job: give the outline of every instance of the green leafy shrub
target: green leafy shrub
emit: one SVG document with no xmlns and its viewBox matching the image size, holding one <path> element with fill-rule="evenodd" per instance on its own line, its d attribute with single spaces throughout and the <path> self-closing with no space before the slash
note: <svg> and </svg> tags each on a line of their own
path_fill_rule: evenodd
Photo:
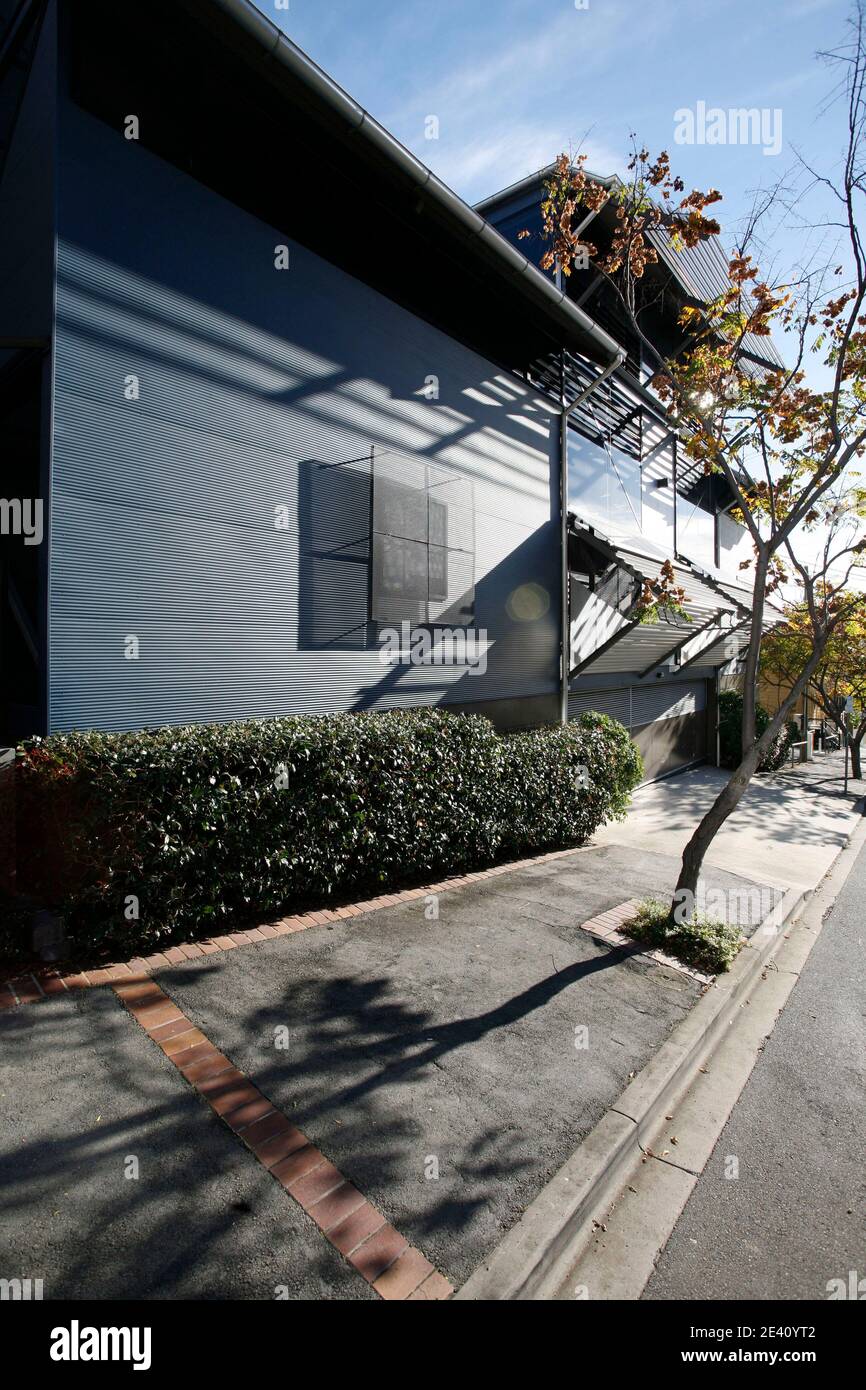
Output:
<svg viewBox="0 0 866 1390">
<path fill-rule="evenodd" d="M 696 913 L 692 919 L 681 924 L 669 925 L 670 904 L 651 899 L 641 904 L 635 918 L 623 925 L 622 932 L 652 949 L 661 950 L 693 968 L 707 974 L 715 974 L 727 971 L 744 943 L 744 939 L 739 928 Z"/>
<path fill-rule="evenodd" d="M 743 705 L 742 695 L 734 691 L 725 691 L 719 695 L 719 719 L 720 757 L 722 766 L 736 768 L 741 760 Z M 778 734 L 758 767 L 758 772 L 776 771 L 783 765 L 790 752 L 791 746 L 800 737 L 798 725 L 793 721 L 788 721 L 783 730 Z M 760 738 L 770 722 L 770 715 L 762 705 L 756 704 L 756 737 Z"/>
<path fill-rule="evenodd" d="M 640 758 L 623 727 L 602 715 L 585 714 L 570 726 L 502 737 L 485 718 L 433 709 L 284 719 L 123 733 L 71 733 L 33 741 L 21 750 L 22 800 L 32 828 L 34 889 L 50 899 L 50 883 L 61 883 L 68 931 L 76 947 L 118 944 L 137 950 L 190 930 L 220 933 L 230 921 L 275 915 L 300 906 L 390 889 L 398 884 L 461 873 L 492 862 L 496 856 L 583 842 L 604 819 L 623 815 L 629 792 L 641 776 Z"/>
<path fill-rule="evenodd" d="M 503 740 L 503 776 L 501 780 L 501 845 L 505 851 L 516 854 L 553 845 L 587 840 L 600 823 L 624 816 L 631 791 L 644 774 L 640 754 L 623 726 L 605 715 L 592 713 L 566 725 L 514 734 Z"/>
</svg>

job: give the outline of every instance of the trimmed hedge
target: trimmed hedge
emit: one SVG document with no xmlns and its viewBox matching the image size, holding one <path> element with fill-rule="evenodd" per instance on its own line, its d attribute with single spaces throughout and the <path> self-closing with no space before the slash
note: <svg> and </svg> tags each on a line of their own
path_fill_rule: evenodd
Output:
<svg viewBox="0 0 866 1390">
<path fill-rule="evenodd" d="M 734 690 L 720 693 L 718 707 L 721 765 L 728 768 L 736 768 L 741 761 L 743 696 Z M 790 752 L 791 746 L 800 737 L 798 724 L 789 720 L 773 742 L 758 768 L 757 772 L 770 772 L 778 770 L 784 763 Z M 770 715 L 759 702 L 756 706 L 756 737 L 760 738 L 770 721 Z"/>
<path fill-rule="evenodd" d="M 137 950 L 194 931 L 218 934 L 231 922 L 277 915 L 300 906 L 388 890 L 399 884 L 461 873 L 509 855 L 583 842 L 603 820 L 622 816 L 642 771 L 640 755 L 622 726 L 600 714 L 586 714 L 568 726 L 500 737 L 483 717 L 433 709 L 295 718 L 126 733 L 72 733 L 32 741 L 21 750 L 22 799 L 46 857 L 40 884 L 38 845 L 34 845 L 34 881 L 49 898 L 48 882 L 60 883 L 70 937 L 76 948 L 115 945 Z"/>
<path fill-rule="evenodd" d="M 566 725 L 513 734 L 501 739 L 499 849 L 511 856 L 587 840 L 601 823 L 624 816 L 633 789 L 644 775 L 640 753 L 621 724 L 602 714 L 587 713 Z"/>
</svg>

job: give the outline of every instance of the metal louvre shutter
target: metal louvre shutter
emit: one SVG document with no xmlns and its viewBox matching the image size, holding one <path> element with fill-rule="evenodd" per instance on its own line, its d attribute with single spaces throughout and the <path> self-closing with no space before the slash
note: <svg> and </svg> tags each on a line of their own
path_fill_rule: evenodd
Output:
<svg viewBox="0 0 866 1390">
<path fill-rule="evenodd" d="M 631 726 L 635 727 L 661 720 L 697 713 L 705 708 L 705 682 L 683 683 L 632 689 Z"/>
<path fill-rule="evenodd" d="M 568 704 L 569 718 L 575 718 L 581 714 L 590 711 L 605 714 L 624 724 L 626 728 L 630 728 L 630 691 L 625 689 L 584 692 L 570 695 Z"/>
<path fill-rule="evenodd" d="M 698 713 L 704 710 L 706 701 L 705 682 L 673 683 L 659 686 L 574 693 L 569 696 L 569 717 L 573 718 L 587 710 L 606 714 L 624 724 L 626 728 L 640 727 L 653 722 Z"/>
</svg>

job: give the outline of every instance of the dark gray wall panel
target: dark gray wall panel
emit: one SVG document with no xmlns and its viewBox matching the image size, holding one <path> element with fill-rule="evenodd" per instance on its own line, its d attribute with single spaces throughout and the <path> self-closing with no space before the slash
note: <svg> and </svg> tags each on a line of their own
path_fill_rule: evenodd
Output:
<svg viewBox="0 0 866 1390">
<path fill-rule="evenodd" d="M 632 737 L 640 750 L 644 763 L 645 780 L 659 777 L 700 760 L 706 756 L 706 710 L 691 714 L 658 720 L 653 723 L 633 728 Z"/>
<path fill-rule="evenodd" d="M 54 233 L 54 141 L 56 66 L 56 31 L 55 6 L 48 5 L 21 103 L 17 89 L 22 75 L 14 66 L 7 70 L 0 93 L 0 138 L 12 137 L 0 184 L 0 337 L 49 337 L 52 324 Z"/>
<path fill-rule="evenodd" d="M 51 728 L 132 726 L 425 703 L 508 700 L 555 691 L 558 667 L 558 585 L 556 420 L 522 383 L 67 103 L 61 125 L 51 601 Z M 471 483 L 475 514 L 475 624 L 490 640 L 486 674 L 469 674 L 466 667 L 385 667 L 366 628 L 370 445 L 438 466 Z M 131 633 L 141 640 L 140 660 L 124 661 L 123 640 Z M 291 270 L 274 270 L 274 246 L 290 245 Z M 274 507 L 288 507 L 290 530 L 274 528 Z M 123 381 L 137 375 L 141 398 L 126 401 Z M 535 606 L 513 602 L 515 591 L 531 583 Z M 425 398 L 425 380 L 437 376 L 439 400 Z M 290 177 L 290 139 L 287 158 L 274 177 Z"/>
</svg>

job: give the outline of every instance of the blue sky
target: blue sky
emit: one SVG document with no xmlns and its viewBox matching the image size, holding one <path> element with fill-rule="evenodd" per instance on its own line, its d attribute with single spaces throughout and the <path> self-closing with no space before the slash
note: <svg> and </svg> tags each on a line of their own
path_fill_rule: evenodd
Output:
<svg viewBox="0 0 866 1390">
<path fill-rule="evenodd" d="M 258 2 L 314 60 L 464 198 L 473 202 L 537 169 L 566 147 L 585 149 L 589 167 L 604 172 L 623 169 L 632 129 L 653 152 L 668 147 L 674 166 L 689 186 L 718 187 L 726 197 L 716 214 L 728 228 L 749 208 L 754 190 L 791 174 L 795 146 L 822 171 L 837 167 L 841 153 L 840 110 L 820 119 L 824 99 L 835 78 L 814 54 L 843 40 L 848 0 L 598 0 L 536 0 L 326 0 L 291 0 L 287 14 L 268 0 Z M 674 112 L 701 102 L 710 107 L 755 107 L 781 110 L 782 149 L 777 155 L 765 155 L 756 144 L 676 145 Z M 773 239 L 779 272 L 816 240 L 793 226 L 777 229 Z M 438 117 L 439 139 L 425 139 L 425 119 Z M 818 220 L 820 209 L 815 203 L 806 211 L 810 221 Z"/>
<path fill-rule="evenodd" d="M 839 213 L 822 190 L 800 195 L 810 181 L 795 158 L 798 151 L 821 174 L 838 175 L 844 151 L 844 112 L 838 104 L 822 115 L 840 74 L 815 56 L 844 42 L 850 0 L 576 0 L 346 0 L 290 0 L 288 14 L 270 0 L 258 0 L 260 7 L 363 106 L 468 202 L 475 202 L 545 165 L 563 149 L 584 149 L 589 170 L 623 173 L 633 130 L 653 154 L 666 147 L 686 187 L 719 188 L 725 200 L 714 208 L 727 246 L 734 244 L 740 219 L 750 211 L 756 191 L 782 182 L 799 197 L 793 213 L 780 213 L 764 227 L 768 248 L 758 262 L 768 280 L 784 279 L 798 263 L 851 264 L 844 236 L 817 224 Z M 707 108 L 758 108 L 781 112 L 781 150 L 766 156 L 760 144 L 677 144 L 675 112 L 704 102 Z M 813 356 L 807 360 L 812 385 L 828 387 L 831 374 Z M 438 139 L 424 138 L 429 116 L 438 117 Z"/>
</svg>

